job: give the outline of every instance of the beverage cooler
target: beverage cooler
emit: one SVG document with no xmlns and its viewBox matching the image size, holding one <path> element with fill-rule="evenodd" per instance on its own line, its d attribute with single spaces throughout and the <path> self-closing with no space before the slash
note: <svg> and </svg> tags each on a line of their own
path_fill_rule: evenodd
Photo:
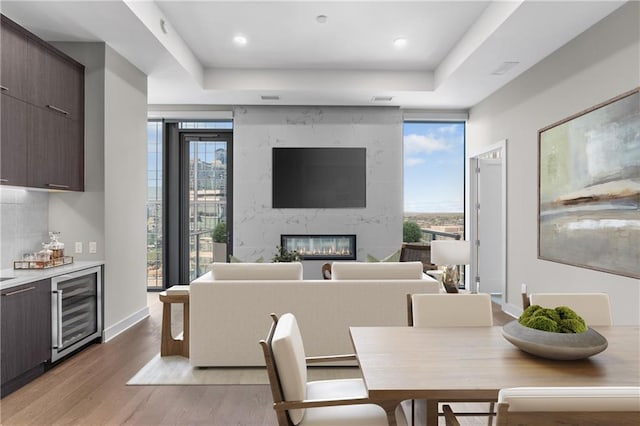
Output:
<svg viewBox="0 0 640 426">
<path fill-rule="evenodd" d="M 102 272 L 101 267 L 95 267 L 51 278 L 52 292 L 52 357 L 50 361 L 54 362 L 88 343 L 102 336 Z"/>
</svg>

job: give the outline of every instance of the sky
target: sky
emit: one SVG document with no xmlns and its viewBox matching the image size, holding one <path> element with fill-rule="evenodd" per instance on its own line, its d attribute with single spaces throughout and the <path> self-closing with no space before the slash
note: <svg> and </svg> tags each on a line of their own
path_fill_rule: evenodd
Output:
<svg viewBox="0 0 640 426">
<path fill-rule="evenodd" d="M 404 212 L 464 212 L 464 122 L 454 123 L 450 122 L 438 123 L 421 123 L 405 122 L 403 136 L 404 142 Z"/>
</svg>

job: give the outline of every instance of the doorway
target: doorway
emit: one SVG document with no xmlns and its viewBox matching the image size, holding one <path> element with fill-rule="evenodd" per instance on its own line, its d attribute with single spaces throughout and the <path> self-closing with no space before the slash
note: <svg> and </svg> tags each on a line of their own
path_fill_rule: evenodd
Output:
<svg viewBox="0 0 640 426">
<path fill-rule="evenodd" d="M 507 259 L 506 196 L 507 181 L 506 168 L 506 139 L 475 153 L 470 157 L 470 217 L 472 249 L 471 276 L 472 290 L 490 294 L 494 302 L 504 305 L 507 299 L 506 272 Z"/>
<path fill-rule="evenodd" d="M 209 132 L 181 132 L 180 210 L 181 223 L 180 252 L 180 274 L 182 282 L 190 282 L 207 272 L 212 262 L 226 262 L 231 251 L 231 196 L 231 152 L 232 136 L 231 132 Z M 219 245 L 223 245 L 222 252 Z M 221 225 L 222 231 L 218 232 Z"/>
</svg>

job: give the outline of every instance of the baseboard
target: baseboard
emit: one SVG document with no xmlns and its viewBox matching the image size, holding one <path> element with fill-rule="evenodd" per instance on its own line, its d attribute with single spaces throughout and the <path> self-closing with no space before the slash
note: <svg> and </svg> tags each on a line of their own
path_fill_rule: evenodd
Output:
<svg viewBox="0 0 640 426">
<path fill-rule="evenodd" d="M 103 343 L 107 342 L 149 316 L 149 310 L 147 306 L 136 312 L 103 331 Z"/>
</svg>

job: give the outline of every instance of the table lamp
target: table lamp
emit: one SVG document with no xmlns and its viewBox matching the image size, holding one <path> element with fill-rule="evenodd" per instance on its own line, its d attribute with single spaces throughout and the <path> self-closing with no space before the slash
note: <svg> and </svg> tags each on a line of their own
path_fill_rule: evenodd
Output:
<svg viewBox="0 0 640 426">
<path fill-rule="evenodd" d="M 457 293 L 460 279 L 459 269 L 459 265 L 465 265 L 470 263 L 471 253 L 471 246 L 469 241 L 461 240 L 435 240 L 431 242 L 431 263 L 444 267 L 443 271 L 442 280 L 443 285 L 448 293 Z"/>
</svg>

